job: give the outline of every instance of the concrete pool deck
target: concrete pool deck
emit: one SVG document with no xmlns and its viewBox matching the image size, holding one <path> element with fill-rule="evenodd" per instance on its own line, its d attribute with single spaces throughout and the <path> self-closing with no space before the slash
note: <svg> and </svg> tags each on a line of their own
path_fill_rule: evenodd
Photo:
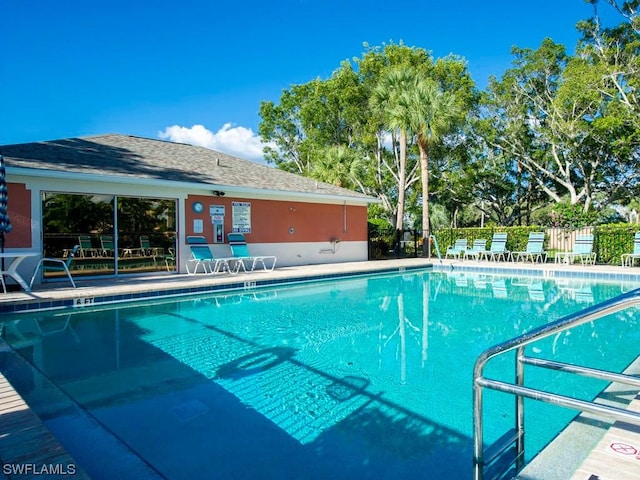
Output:
<svg viewBox="0 0 640 480">
<path fill-rule="evenodd" d="M 89 479 L 85 472 L 79 467 L 50 431 L 45 426 L 9 383 L 5 377 L 0 372 L 0 417 L 4 417 L 0 425 L 0 464 L 2 468 L 2 478 L 11 479 L 46 478 L 67 478 L 72 477 L 79 480 Z M 8 347 L 0 339 L 0 349 Z"/>
<path fill-rule="evenodd" d="M 436 270 L 469 272 L 487 274 L 498 273 L 549 278 L 570 278 L 604 280 L 627 280 L 640 286 L 640 268 L 624 268 L 620 266 L 588 266 L 547 263 L 543 264 L 446 260 L 440 261 L 417 258 L 377 261 L 283 267 L 274 270 L 249 273 L 205 275 L 164 274 L 129 277 L 125 276 L 89 279 L 76 278 L 77 288 L 71 288 L 68 282 L 52 282 L 37 286 L 32 292 L 14 291 L 0 295 L 0 314 L 22 309 L 26 306 L 30 308 L 61 308 L 65 306 L 79 307 L 93 305 L 93 299 L 107 300 L 103 303 L 115 303 L 147 299 L 169 295 L 185 295 L 234 289 L 251 289 L 261 285 L 271 285 L 295 281 L 316 280 L 387 271 L 392 272 L 432 267 Z M 21 444 L 13 448 L 24 448 L 17 433 L 28 429 L 38 433 L 29 444 L 32 451 L 19 453 L 19 461 L 25 464 L 54 465 L 60 464 L 60 455 L 67 455 L 33 412 L 0 431 L 0 440 L 7 442 L 13 439 Z M 574 475 L 573 479 L 609 479 L 640 480 L 640 461 L 631 462 L 630 466 L 627 458 L 608 455 L 605 463 L 596 459 L 594 464 L 586 461 Z M 19 409 L 31 412 L 0 372 L 0 415 L 22 402 Z M 605 436 L 602 441 L 605 449 L 621 438 L 632 445 L 640 445 L 640 428 L 616 424 L 612 440 Z M 6 478 L 43 478 L 40 472 L 22 475 L 6 475 Z M 0 461 L 8 463 L 3 443 Z M 597 457 L 603 448 L 597 447 L 591 452 Z M 640 401 L 636 399 L 631 408 L 638 410 Z M 624 465 L 623 477 L 616 465 Z M 79 470 L 74 478 L 86 478 Z M 0 348 L 8 348 L 0 338 Z M 542 477 L 522 476 L 531 480 Z M 71 457 L 64 457 L 69 462 Z"/>
<path fill-rule="evenodd" d="M 557 264 L 553 263 L 537 264 L 528 263 L 446 260 L 432 260 L 421 258 L 402 259 L 281 267 L 271 271 L 260 271 L 231 275 L 227 273 L 210 275 L 200 274 L 194 275 L 161 273 L 134 277 L 124 275 L 112 277 L 85 279 L 76 276 L 77 289 L 72 288 L 68 281 L 50 282 L 35 286 L 31 292 L 11 291 L 0 295 L 0 313 L 11 313 L 28 305 L 32 309 L 71 306 L 83 306 L 81 302 L 100 297 L 108 303 L 137 300 L 155 296 L 195 294 L 229 288 L 252 288 L 257 286 L 308 280 L 320 279 L 403 269 L 428 268 L 486 273 L 502 273 L 523 276 L 541 276 L 547 278 L 571 278 L 597 280 L 625 280 L 640 284 L 640 268 L 602 265 L 589 266 Z M 71 303 L 75 299 L 81 299 L 80 303 Z"/>
</svg>

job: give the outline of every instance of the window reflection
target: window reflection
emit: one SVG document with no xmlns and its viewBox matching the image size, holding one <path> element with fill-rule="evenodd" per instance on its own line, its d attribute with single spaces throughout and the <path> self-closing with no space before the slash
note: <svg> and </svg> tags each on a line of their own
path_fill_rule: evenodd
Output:
<svg viewBox="0 0 640 480">
<path fill-rule="evenodd" d="M 70 265 L 71 274 L 89 276 L 98 275 L 138 273 L 175 270 L 176 199 L 130 197 L 107 195 L 91 195 L 45 192 L 42 197 L 43 233 L 43 256 L 66 259 L 74 245 L 79 245 L 78 253 Z M 44 278 L 54 278 L 60 275 L 56 272 L 47 272 Z"/>
</svg>

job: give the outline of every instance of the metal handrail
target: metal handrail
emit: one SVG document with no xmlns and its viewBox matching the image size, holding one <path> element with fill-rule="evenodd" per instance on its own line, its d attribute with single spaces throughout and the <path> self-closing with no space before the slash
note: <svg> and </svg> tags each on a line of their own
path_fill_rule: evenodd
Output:
<svg viewBox="0 0 640 480">
<path fill-rule="evenodd" d="M 596 378 L 639 386 L 640 380 L 636 377 L 547 360 L 524 356 L 524 348 L 534 342 L 640 304 L 640 288 L 567 316 L 485 350 L 477 359 L 474 367 L 473 404 L 474 439 L 474 479 L 483 480 L 485 464 L 491 462 L 498 455 L 486 460 L 483 445 L 483 389 L 487 388 L 516 395 L 516 435 L 510 438 L 510 442 L 498 447 L 499 452 L 507 451 L 515 442 L 514 462 L 518 471 L 524 467 L 524 398 L 529 398 L 565 407 L 602 415 L 640 425 L 640 413 L 555 394 L 523 386 L 524 380 L 524 365 L 528 364 Z M 488 379 L 483 376 L 484 367 L 491 359 L 516 349 L 516 384 Z"/>
<path fill-rule="evenodd" d="M 436 251 L 437 256 L 440 261 L 440 263 L 442 263 L 442 259 L 437 239 L 435 235 L 431 234 L 430 236 L 429 234 L 429 238 L 433 240 Z"/>
</svg>

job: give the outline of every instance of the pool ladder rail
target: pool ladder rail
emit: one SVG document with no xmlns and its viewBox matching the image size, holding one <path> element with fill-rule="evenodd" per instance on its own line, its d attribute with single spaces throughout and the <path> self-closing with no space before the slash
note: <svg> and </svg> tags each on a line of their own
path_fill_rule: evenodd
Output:
<svg viewBox="0 0 640 480">
<path fill-rule="evenodd" d="M 640 305 L 640 288 L 632 291 L 547 324 L 484 351 L 476 361 L 474 369 L 473 398 L 474 456 L 473 460 L 475 480 L 487 480 L 509 478 L 516 475 L 525 467 L 524 417 L 524 398 L 532 399 L 563 407 L 606 417 L 640 426 L 640 413 L 554 393 L 530 387 L 524 386 L 524 366 L 529 365 L 633 386 L 640 391 L 640 377 L 534 357 L 525 356 L 525 347 L 545 338 L 632 307 Z M 485 388 L 515 395 L 515 427 L 504 434 L 493 444 L 485 449 L 483 442 L 483 392 Z M 487 378 L 483 375 L 484 368 L 490 360 L 516 349 L 515 362 L 515 382 L 511 383 Z"/>
<path fill-rule="evenodd" d="M 437 239 L 435 235 L 432 234 L 428 236 L 433 242 L 436 252 L 438 258 L 440 262 L 441 263 L 442 263 L 442 259 Z"/>
</svg>

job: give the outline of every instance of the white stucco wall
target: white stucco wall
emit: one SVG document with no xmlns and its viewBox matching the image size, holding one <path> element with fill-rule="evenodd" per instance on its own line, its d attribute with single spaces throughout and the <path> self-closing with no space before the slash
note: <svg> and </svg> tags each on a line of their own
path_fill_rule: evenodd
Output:
<svg viewBox="0 0 640 480">
<path fill-rule="evenodd" d="M 368 249 L 367 242 L 339 242 L 334 246 L 329 242 L 302 242 L 298 243 L 249 244 L 249 250 L 252 256 L 277 256 L 277 267 L 291 266 L 358 261 L 366 261 L 368 257 Z M 225 244 L 211 246 L 212 252 L 218 257 L 231 257 L 231 251 L 229 246 Z M 189 258 L 189 249 L 186 245 L 182 254 Z"/>
</svg>

